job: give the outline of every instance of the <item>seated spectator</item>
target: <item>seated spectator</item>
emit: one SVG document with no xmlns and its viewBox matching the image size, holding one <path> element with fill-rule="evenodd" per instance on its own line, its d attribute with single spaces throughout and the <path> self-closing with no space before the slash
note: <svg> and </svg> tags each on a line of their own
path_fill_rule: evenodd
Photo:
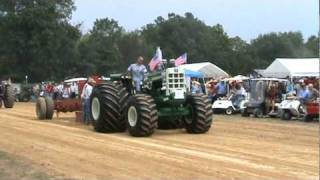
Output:
<svg viewBox="0 0 320 180">
<path fill-rule="evenodd" d="M 308 90 L 310 94 L 308 98 L 309 98 L 308 101 L 308 102 L 311 101 L 316 101 L 319 96 L 319 92 L 315 87 L 314 89 L 313 84 L 309 84 L 308 86 Z"/>
<path fill-rule="evenodd" d="M 309 96 L 310 98 L 310 92 L 309 90 L 303 82 L 302 84 L 301 82 L 300 87 L 301 88 L 297 89 L 297 96 L 299 100 L 300 100 L 302 104 L 306 104 L 308 101 Z"/>
<path fill-rule="evenodd" d="M 246 92 L 241 81 L 239 82 L 235 85 L 235 90 L 236 90 L 234 95 L 231 99 L 232 102 L 235 107 L 239 107 L 242 100 L 244 100 L 246 95 Z"/>
<path fill-rule="evenodd" d="M 275 109 L 275 103 L 278 96 L 278 89 L 279 91 L 278 86 L 279 85 L 275 82 L 271 82 L 273 83 L 270 83 L 268 88 L 267 90 L 266 107 L 267 112 L 269 112 L 270 108 L 271 105 L 271 109 L 270 113 L 273 113 Z"/>
</svg>

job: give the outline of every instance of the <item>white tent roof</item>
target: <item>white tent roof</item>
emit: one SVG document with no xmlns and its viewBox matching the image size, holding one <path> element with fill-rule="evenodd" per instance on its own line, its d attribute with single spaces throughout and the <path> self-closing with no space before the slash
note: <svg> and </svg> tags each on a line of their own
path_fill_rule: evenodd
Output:
<svg viewBox="0 0 320 180">
<path fill-rule="evenodd" d="M 213 77 L 214 78 L 225 77 L 225 78 L 230 76 L 224 71 L 220 68 L 213 64 L 208 62 L 203 62 L 205 63 L 201 63 L 187 64 L 179 66 L 179 68 L 181 68 L 189 70 L 203 73 L 203 74 L 205 78 L 209 78 Z"/>
<path fill-rule="evenodd" d="M 301 77 L 305 76 L 314 77 L 318 77 L 319 75 L 319 59 L 317 58 L 306 58 L 298 59 L 292 58 L 294 59 L 286 58 L 278 58 L 261 74 L 265 77 L 285 78 L 289 76 L 290 77 Z"/>
<path fill-rule="evenodd" d="M 229 81 L 242 81 L 250 79 L 251 78 L 242 75 L 238 75 L 227 79 Z"/>
</svg>

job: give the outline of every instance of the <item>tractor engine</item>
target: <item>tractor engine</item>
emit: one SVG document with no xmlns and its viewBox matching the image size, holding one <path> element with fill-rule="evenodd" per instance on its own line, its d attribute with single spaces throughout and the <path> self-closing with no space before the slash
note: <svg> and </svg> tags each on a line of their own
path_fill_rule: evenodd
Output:
<svg viewBox="0 0 320 180">
<path fill-rule="evenodd" d="M 173 95 L 174 99 L 183 99 L 184 101 L 187 92 L 185 75 L 184 70 L 177 68 L 168 68 L 166 71 L 166 77 L 164 82 L 165 82 L 164 84 L 166 88 L 166 96 L 168 96 Z"/>
</svg>

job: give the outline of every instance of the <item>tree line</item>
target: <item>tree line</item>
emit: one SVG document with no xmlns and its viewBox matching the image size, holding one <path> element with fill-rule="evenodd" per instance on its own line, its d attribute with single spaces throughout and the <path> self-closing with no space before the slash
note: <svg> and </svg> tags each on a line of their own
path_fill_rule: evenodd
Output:
<svg viewBox="0 0 320 180">
<path fill-rule="evenodd" d="M 75 7 L 73 0 L 15 0 L 11 1 L 0 0 L 0 78 L 11 77 L 15 82 L 23 81 L 26 75 L 34 82 L 53 80 L 62 80 L 68 77 L 88 76 L 94 74 L 105 75 L 122 72 L 140 55 L 144 56 L 147 64 L 151 60 L 157 46 L 162 47 L 163 57 L 169 59 L 179 57 L 183 52 L 188 52 L 188 63 L 194 63 L 206 61 L 212 62 L 232 75 L 241 74 L 246 74 L 256 68 L 266 68 L 276 57 L 318 57 L 319 41 L 318 36 L 311 36 L 305 41 L 301 32 L 274 32 L 260 35 L 248 43 L 239 37 L 229 37 L 221 24 L 210 26 L 206 24 L 191 13 L 186 13 L 182 16 L 172 13 L 168 14 L 168 18 L 160 17 L 156 18 L 153 22 L 144 26 L 138 30 L 127 32 L 116 20 L 108 18 L 97 19 L 89 32 L 83 34 L 80 30 L 81 24 L 72 24 L 70 20 Z"/>
</svg>

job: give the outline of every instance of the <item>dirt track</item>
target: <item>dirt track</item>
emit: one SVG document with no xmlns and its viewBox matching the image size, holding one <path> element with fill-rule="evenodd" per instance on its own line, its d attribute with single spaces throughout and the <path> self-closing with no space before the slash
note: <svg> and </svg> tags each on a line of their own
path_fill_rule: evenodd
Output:
<svg viewBox="0 0 320 180">
<path fill-rule="evenodd" d="M 100 134 L 93 132 L 91 128 L 74 123 L 74 114 L 61 114 L 61 118 L 50 121 L 39 121 L 35 119 L 34 103 L 22 104 L 17 103 L 14 109 L 0 109 L 0 150 L 29 159 L 36 165 L 43 166 L 51 173 L 65 174 L 67 177 L 81 179 L 188 179 L 192 180 L 199 179 L 288 179 L 318 179 L 318 172 L 319 166 L 318 159 L 319 155 L 318 150 L 318 125 L 314 123 L 288 122 L 269 120 L 244 119 L 239 116 L 228 117 L 224 116 L 216 116 L 213 126 L 208 134 L 200 135 L 194 135 L 186 134 L 183 130 L 163 131 L 158 130 L 151 138 L 131 138 L 126 133 L 112 134 Z"/>
</svg>

